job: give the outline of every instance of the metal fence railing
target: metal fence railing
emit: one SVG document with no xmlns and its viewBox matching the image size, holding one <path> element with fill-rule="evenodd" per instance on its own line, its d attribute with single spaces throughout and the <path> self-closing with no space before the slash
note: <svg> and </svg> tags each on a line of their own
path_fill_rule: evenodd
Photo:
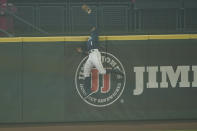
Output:
<svg viewBox="0 0 197 131">
<path fill-rule="evenodd" d="M 197 2 L 193 0 L 168 0 L 164 1 L 160 0 L 137 0 L 135 1 L 112 2 L 108 1 L 103 2 L 95 1 L 91 2 L 86 2 L 94 11 L 99 29 L 100 29 L 100 34 L 108 35 L 133 34 L 155 34 L 178 33 L 192 33 L 197 32 L 197 16 L 196 18 L 197 10 Z M 82 2 L 75 2 L 69 1 L 61 3 L 26 3 L 22 2 L 14 4 L 18 11 L 14 12 L 4 9 L 7 15 L 0 15 L 0 26 L 1 24 L 1 19 L 7 19 L 7 17 L 12 18 L 13 23 L 13 31 L 5 30 L 0 27 L 0 32 L 4 32 L 4 36 L 39 36 L 80 35 L 87 35 L 89 26 L 86 14 L 81 10 L 81 5 L 85 3 Z"/>
</svg>

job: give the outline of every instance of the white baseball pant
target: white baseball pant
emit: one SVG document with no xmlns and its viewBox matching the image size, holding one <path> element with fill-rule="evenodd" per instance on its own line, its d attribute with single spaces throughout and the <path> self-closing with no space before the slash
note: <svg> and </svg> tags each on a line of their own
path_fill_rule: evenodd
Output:
<svg viewBox="0 0 197 131">
<path fill-rule="evenodd" d="M 101 74 L 106 74 L 106 71 L 103 66 L 101 60 L 101 54 L 98 49 L 92 49 L 90 54 L 89 55 L 89 56 L 84 66 L 84 77 L 90 77 L 91 70 L 93 67 L 97 67 L 96 68 L 99 72 Z"/>
</svg>

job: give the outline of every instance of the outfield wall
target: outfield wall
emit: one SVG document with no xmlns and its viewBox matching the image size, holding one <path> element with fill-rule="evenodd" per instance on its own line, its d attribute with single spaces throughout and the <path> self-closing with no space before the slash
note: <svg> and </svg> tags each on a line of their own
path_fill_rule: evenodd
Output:
<svg viewBox="0 0 197 131">
<path fill-rule="evenodd" d="M 102 76 L 97 73 L 93 72 L 92 79 L 92 83 L 96 84 L 92 90 L 96 92 L 88 98 L 83 98 L 83 79 L 82 75 L 84 55 L 77 53 L 75 49 L 87 40 L 87 36 L 65 37 L 34 37 L 0 38 L 0 118 L 0 123 L 53 122 L 72 122 L 95 121 L 110 121 L 115 120 L 119 121 L 128 120 L 144 120 L 197 119 L 197 105 L 195 101 L 197 98 L 197 63 L 196 59 L 197 53 L 197 46 L 196 41 L 197 35 L 193 34 L 187 34 L 183 35 L 150 35 L 128 36 L 100 36 L 100 42 L 103 47 L 102 52 L 102 59 L 105 66 L 110 66 L 114 69 L 119 69 L 126 74 L 122 77 L 116 74 Z"/>
</svg>

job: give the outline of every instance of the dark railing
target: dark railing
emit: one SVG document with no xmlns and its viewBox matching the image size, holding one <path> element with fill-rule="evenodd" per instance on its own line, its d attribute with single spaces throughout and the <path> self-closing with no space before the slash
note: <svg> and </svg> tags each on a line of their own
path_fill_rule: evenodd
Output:
<svg viewBox="0 0 197 131">
<path fill-rule="evenodd" d="M 158 34 L 181 33 L 197 33 L 197 0 L 131 0 L 113 1 L 107 0 L 105 1 L 93 0 L 84 2 L 89 5 L 94 10 L 97 20 L 97 26 L 99 27 L 101 35 L 119 35 L 132 34 Z M 88 35 L 89 26 L 86 14 L 81 10 L 81 5 L 85 3 L 83 2 L 68 0 L 64 2 L 56 0 L 56 2 L 47 3 L 28 3 L 22 2 L 14 3 L 17 9 L 18 10 L 14 13 L 7 11 L 7 15 L 8 15 L 14 19 L 14 30 L 10 36 L 44 36 L 77 35 Z"/>
</svg>

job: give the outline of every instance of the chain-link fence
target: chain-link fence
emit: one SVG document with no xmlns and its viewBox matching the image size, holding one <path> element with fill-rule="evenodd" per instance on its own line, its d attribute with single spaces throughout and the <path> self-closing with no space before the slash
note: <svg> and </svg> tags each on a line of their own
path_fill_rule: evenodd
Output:
<svg viewBox="0 0 197 131">
<path fill-rule="evenodd" d="M 52 0 L 42 2 L 38 0 L 36 1 L 14 1 L 12 3 L 7 3 L 7 6 L 5 7 L 1 5 L 1 12 L 5 12 L 0 14 L 0 36 L 50 36 L 73 35 L 88 35 L 89 26 L 87 16 L 81 9 L 81 7 L 84 3 L 88 5 L 92 8 L 97 21 L 97 26 L 99 27 L 101 35 L 144 34 L 158 34 L 181 33 L 193 33 L 197 32 L 197 19 L 196 15 L 197 11 L 197 1 L 193 0 L 130 0 L 116 1 L 108 0 L 104 1 L 98 0 L 89 1 L 71 0 L 65 0 L 67 1 L 59 0 L 54 1 Z M 10 8 L 9 4 L 16 10 Z"/>
</svg>

